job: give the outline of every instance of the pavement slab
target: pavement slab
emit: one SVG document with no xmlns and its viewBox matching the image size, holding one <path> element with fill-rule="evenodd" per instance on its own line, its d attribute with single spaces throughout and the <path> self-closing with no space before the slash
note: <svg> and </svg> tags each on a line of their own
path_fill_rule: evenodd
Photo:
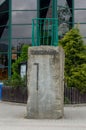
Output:
<svg viewBox="0 0 86 130">
<path fill-rule="evenodd" d="M 30 119 L 26 119 L 26 105 L 13 103 L 1 102 L 0 103 L 0 130 L 20 130 L 18 129 L 23 130 L 86 130 L 86 106 L 68 106 L 64 107 L 64 118 L 56 120 L 40 119 L 42 120 Z"/>
</svg>

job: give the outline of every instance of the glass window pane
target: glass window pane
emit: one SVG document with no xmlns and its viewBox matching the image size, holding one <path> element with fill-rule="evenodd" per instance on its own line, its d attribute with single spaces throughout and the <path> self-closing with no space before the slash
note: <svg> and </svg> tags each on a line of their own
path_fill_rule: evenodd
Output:
<svg viewBox="0 0 86 130">
<path fill-rule="evenodd" d="M 37 11 L 13 11 L 12 14 L 12 24 L 20 23 L 18 24 L 25 23 L 25 24 L 28 23 L 26 24 L 32 23 L 32 19 L 36 17 L 37 17 Z"/>
<path fill-rule="evenodd" d="M 0 27 L 1 35 L 1 39 L 7 39 L 9 35 L 9 31 L 8 26 L 5 25 L 4 27 Z M 4 29 L 3 30 L 3 28 L 4 28 Z"/>
<path fill-rule="evenodd" d="M 4 3 L 0 5 L 1 8 L 0 9 L 1 13 L 0 11 L 0 43 L 3 44 L 1 43 L 6 44 L 8 44 L 8 38 L 9 34 L 7 33 L 9 33 L 8 26 L 8 18 L 9 20 L 8 11 L 8 5 L 9 5 L 7 0 L 6 1 L 4 0 L 0 2 Z"/>
<path fill-rule="evenodd" d="M 29 25 L 26 25 L 22 26 L 12 26 L 12 37 L 17 38 L 31 37 L 32 33 L 32 27 Z"/>
<path fill-rule="evenodd" d="M 7 54 L 8 50 L 8 40 L 6 39 L 7 40 L 1 39 L 0 40 L 0 52 L 6 52 Z"/>
<path fill-rule="evenodd" d="M 66 0 L 61 0 L 60 2 L 60 0 L 57 2 L 58 6 L 57 4 L 58 17 L 59 29 L 58 27 L 59 31 L 58 33 L 59 37 L 63 37 L 64 34 L 68 31 L 69 31 L 69 29 L 71 26 L 71 21 L 72 23 L 71 16 L 72 18 L 72 13 L 69 6 L 69 2 L 68 4 Z"/>
<path fill-rule="evenodd" d="M 1 68 L 6 68 L 4 67 L 8 65 L 7 62 L 7 54 L 0 54 L 0 68 L 3 67 Z"/>
<path fill-rule="evenodd" d="M 79 24 L 78 27 L 80 30 L 81 35 L 84 37 L 86 37 L 86 24 Z M 75 25 L 76 27 L 76 24 Z"/>
<path fill-rule="evenodd" d="M 22 44 L 27 44 L 31 45 L 31 41 L 32 39 L 28 37 L 28 38 L 23 39 L 25 38 L 16 39 L 18 38 L 12 40 L 12 48 L 15 48 L 17 50 L 20 46 L 21 48 Z"/>
<path fill-rule="evenodd" d="M 74 4 L 75 8 L 86 8 L 86 0 L 74 0 Z"/>
<path fill-rule="evenodd" d="M 45 17 L 51 18 L 52 16 L 52 0 L 44 1 L 45 0 L 40 0 L 40 16 L 38 17 L 43 18 L 47 18 Z"/>
<path fill-rule="evenodd" d="M 46 16 L 46 18 L 52 18 L 52 1 L 51 1 L 48 6 L 48 10 Z"/>
<path fill-rule="evenodd" d="M 8 78 L 8 67 L 7 69 L 8 63 L 8 55 L 6 54 L 0 54 L 0 80 L 4 80 Z"/>
<path fill-rule="evenodd" d="M 65 6 L 66 0 L 58 0 L 57 4 L 59 5 L 57 6 Z"/>
<path fill-rule="evenodd" d="M 86 23 L 86 10 L 75 10 L 75 15 L 74 13 L 75 17 L 75 23 L 82 23 L 80 22 Z"/>
<path fill-rule="evenodd" d="M 12 0 L 12 10 L 18 10 L 31 9 L 32 10 L 37 9 L 37 0 Z"/>
</svg>

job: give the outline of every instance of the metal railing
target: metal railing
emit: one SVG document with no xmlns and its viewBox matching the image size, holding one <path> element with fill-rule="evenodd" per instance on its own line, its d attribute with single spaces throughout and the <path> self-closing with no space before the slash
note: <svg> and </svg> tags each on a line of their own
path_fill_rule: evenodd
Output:
<svg viewBox="0 0 86 130">
<path fill-rule="evenodd" d="M 58 45 L 58 20 L 55 18 L 36 18 L 32 20 L 32 45 L 35 46 L 45 45 L 56 46 Z"/>
<path fill-rule="evenodd" d="M 82 93 L 76 88 L 74 87 L 64 87 L 64 103 L 67 104 L 81 104 L 86 103 L 86 92 Z"/>
</svg>

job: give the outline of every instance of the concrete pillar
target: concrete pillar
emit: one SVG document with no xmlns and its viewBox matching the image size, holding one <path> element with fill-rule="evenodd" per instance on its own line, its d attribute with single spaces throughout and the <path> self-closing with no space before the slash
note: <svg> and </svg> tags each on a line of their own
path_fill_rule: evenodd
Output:
<svg viewBox="0 0 86 130">
<path fill-rule="evenodd" d="M 62 48 L 60 47 L 42 46 L 38 46 L 40 47 L 31 47 L 29 48 L 28 57 L 29 57 L 28 62 L 27 78 L 28 92 L 29 97 L 28 95 L 27 108 L 27 117 L 31 119 L 57 119 L 63 117 L 64 95 L 64 53 Z"/>
</svg>

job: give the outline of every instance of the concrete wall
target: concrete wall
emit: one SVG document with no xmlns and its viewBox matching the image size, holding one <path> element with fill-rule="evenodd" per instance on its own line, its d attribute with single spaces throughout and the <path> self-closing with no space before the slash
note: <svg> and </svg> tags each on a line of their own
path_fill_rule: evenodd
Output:
<svg viewBox="0 0 86 130">
<path fill-rule="evenodd" d="M 59 47 L 42 46 L 38 47 L 33 47 L 29 48 L 28 57 L 29 55 L 28 63 L 27 78 L 28 90 L 29 98 L 28 96 L 27 107 L 27 117 L 30 118 L 43 119 L 41 118 L 48 119 L 55 119 L 63 117 L 63 112 L 64 88 L 64 53 L 62 48 L 60 47 Z"/>
</svg>

